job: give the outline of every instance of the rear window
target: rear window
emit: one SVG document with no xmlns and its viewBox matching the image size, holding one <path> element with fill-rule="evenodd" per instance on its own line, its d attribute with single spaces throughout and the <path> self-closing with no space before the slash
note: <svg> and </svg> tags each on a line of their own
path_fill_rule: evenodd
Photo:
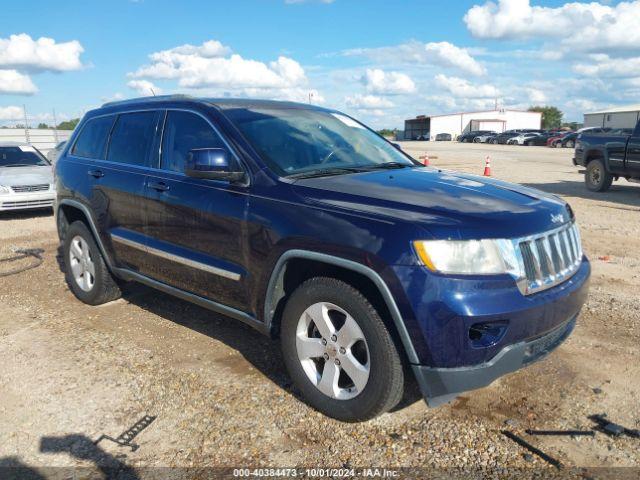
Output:
<svg viewBox="0 0 640 480">
<path fill-rule="evenodd" d="M 13 146 L 11 147 L 0 147 L 0 167 L 40 166 L 44 166 L 49 165 L 48 161 L 41 156 L 32 146 Z"/>
<path fill-rule="evenodd" d="M 107 156 L 107 160 L 120 163 L 143 166 L 149 166 L 149 152 L 155 136 L 157 121 L 157 112 L 153 111 L 142 112 L 123 114 L 119 115 L 112 133 Z"/>
<path fill-rule="evenodd" d="M 92 119 L 87 121 L 81 131 L 78 139 L 73 147 L 72 154 L 78 156 L 95 159 L 104 159 L 105 148 L 110 130 L 114 120 L 114 116 L 107 116 Z"/>
</svg>

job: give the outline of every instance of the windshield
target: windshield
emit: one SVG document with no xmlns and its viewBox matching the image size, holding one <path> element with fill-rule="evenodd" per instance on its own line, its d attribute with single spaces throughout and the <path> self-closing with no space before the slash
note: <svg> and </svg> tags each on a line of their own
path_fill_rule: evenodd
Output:
<svg viewBox="0 0 640 480">
<path fill-rule="evenodd" d="M 0 167 L 34 166 L 45 166 L 50 164 L 37 152 L 37 150 L 30 146 L 21 146 L 1 147 L 0 145 Z"/>
<path fill-rule="evenodd" d="M 388 142 L 349 117 L 339 113 L 303 109 L 269 108 L 239 108 L 225 110 L 225 114 L 232 120 L 258 152 L 271 169 L 280 176 L 300 175 L 327 172 L 336 172 L 347 173 L 351 171 L 391 167 L 399 168 L 416 165 Z"/>
</svg>

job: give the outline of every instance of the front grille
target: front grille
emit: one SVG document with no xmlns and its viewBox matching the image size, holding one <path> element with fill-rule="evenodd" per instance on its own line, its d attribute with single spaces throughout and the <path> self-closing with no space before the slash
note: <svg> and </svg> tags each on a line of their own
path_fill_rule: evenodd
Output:
<svg viewBox="0 0 640 480">
<path fill-rule="evenodd" d="M 523 360 L 523 364 L 526 365 L 539 360 L 549 353 L 562 343 L 571 333 L 576 323 L 576 317 L 574 317 L 547 334 L 528 343 L 525 350 L 525 354 Z"/>
<path fill-rule="evenodd" d="M 47 184 L 39 184 L 37 185 L 16 185 L 11 187 L 14 193 L 20 193 L 35 192 L 48 191 L 50 186 Z"/>
<path fill-rule="evenodd" d="M 52 198 L 47 200 L 20 201 L 5 201 L 0 204 L 0 208 L 5 209 L 10 209 L 44 207 L 53 206 L 53 202 Z"/>
<path fill-rule="evenodd" d="M 572 223 L 559 229 L 519 240 L 518 249 L 523 263 L 526 282 L 523 293 L 530 294 L 555 286 L 571 277 L 579 268 L 583 255 L 579 233 L 576 225 Z"/>
</svg>

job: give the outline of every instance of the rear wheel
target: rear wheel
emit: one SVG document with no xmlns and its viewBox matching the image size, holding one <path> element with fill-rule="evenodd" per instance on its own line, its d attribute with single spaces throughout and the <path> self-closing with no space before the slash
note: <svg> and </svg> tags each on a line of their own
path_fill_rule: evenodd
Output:
<svg viewBox="0 0 640 480">
<path fill-rule="evenodd" d="M 65 266 L 65 278 L 71 290 L 78 299 L 85 303 L 92 305 L 99 305 L 116 299 L 121 296 L 121 291 L 115 279 L 111 274 L 107 267 L 100 251 L 91 233 L 83 222 L 75 221 L 68 228 L 65 235 L 63 247 Z"/>
<path fill-rule="evenodd" d="M 352 422 L 370 419 L 393 408 L 400 400 L 403 393 L 404 377 L 400 356 L 389 333 L 377 311 L 360 292 L 345 282 L 330 278 L 318 277 L 306 281 L 293 292 L 284 309 L 281 328 L 281 344 L 285 363 L 292 379 L 310 405 L 329 416 L 344 421 Z"/>
<path fill-rule="evenodd" d="M 565 146 L 568 148 L 574 148 L 575 146 L 575 141 L 573 140 L 569 140 L 565 143 L 564 147 Z"/>
<path fill-rule="evenodd" d="M 606 169 L 603 160 L 598 158 L 590 161 L 587 166 L 587 170 L 585 174 L 585 182 L 586 186 L 590 191 L 601 192 L 608 190 L 611 186 L 613 181 L 613 177 Z"/>
</svg>

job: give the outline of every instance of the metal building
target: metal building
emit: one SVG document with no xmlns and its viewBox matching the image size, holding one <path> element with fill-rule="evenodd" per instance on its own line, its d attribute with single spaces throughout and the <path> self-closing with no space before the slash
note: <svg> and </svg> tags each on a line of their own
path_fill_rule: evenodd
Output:
<svg viewBox="0 0 640 480">
<path fill-rule="evenodd" d="M 588 113 L 584 113 L 584 127 L 598 127 L 621 128 L 634 128 L 640 118 L 640 104 L 615 107 L 600 111 Z"/>
<path fill-rule="evenodd" d="M 461 134 L 473 130 L 486 130 L 498 132 L 514 129 L 541 129 L 541 113 L 507 109 L 492 110 L 471 112 L 463 112 L 443 115 L 419 116 L 413 119 L 405 119 L 404 140 L 435 140 L 436 135 L 447 132 L 454 139 Z"/>
</svg>

